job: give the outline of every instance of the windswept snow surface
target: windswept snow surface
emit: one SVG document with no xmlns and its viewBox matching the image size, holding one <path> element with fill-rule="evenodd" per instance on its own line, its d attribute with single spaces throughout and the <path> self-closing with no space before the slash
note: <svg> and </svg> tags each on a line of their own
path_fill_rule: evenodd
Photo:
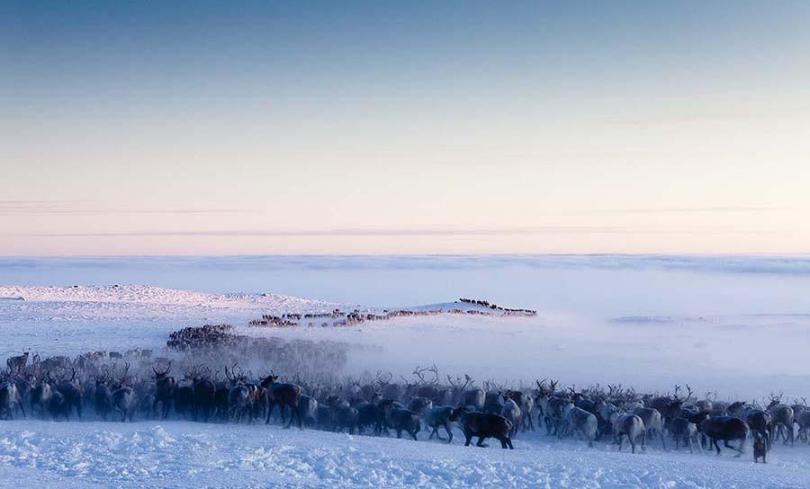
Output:
<svg viewBox="0 0 810 489">
<path fill-rule="evenodd" d="M 810 449 L 804 446 L 795 448 L 776 446 L 767 465 L 753 463 L 750 453 L 736 459 L 727 451 L 721 455 L 668 452 L 650 446 L 645 453 L 632 454 L 599 444 L 591 450 L 581 443 L 551 440 L 541 435 L 516 439 L 514 451 L 465 447 L 457 440 L 449 446 L 444 443 L 282 429 L 277 426 L 203 425 L 187 422 L 137 422 L 133 424 L 74 422 L 13 421 L 0 423 L 0 487 L 19 487 L 19 481 L 37 481 L 37 488 L 87 487 L 176 488 L 238 487 L 389 488 L 578 488 L 593 489 L 664 488 L 668 489 L 805 488 L 810 484 Z"/>
</svg>

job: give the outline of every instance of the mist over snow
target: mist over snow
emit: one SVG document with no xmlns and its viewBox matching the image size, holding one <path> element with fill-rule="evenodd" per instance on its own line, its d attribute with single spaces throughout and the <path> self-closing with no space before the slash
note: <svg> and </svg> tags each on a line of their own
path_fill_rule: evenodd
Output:
<svg viewBox="0 0 810 489">
<path fill-rule="evenodd" d="M 537 377 L 555 377 L 568 384 L 621 383 L 651 390 L 668 390 L 675 383 L 690 383 L 698 392 L 717 391 L 721 397 L 761 397 L 776 389 L 791 395 L 804 395 L 810 380 L 800 361 L 810 342 L 810 258 L 802 257 L 568 256 L 243 257 L 189 258 L 0 258 L 0 310 L 0 328 L 9 333 L 0 353 L 6 355 L 28 348 L 47 354 L 162 346 L 169 331 L 206 322 L 231 322 L 248 334 L 337 340 L 359 346 L 351 355 L 346 374 L 383 369 L 407 376 L 416 365 L 436 364 L 442 372 L 512 383 L 531 383 Z M 386 308 L 451 301 L 460 297 L 484 298 L 505 306 L 538 309 L 539 315 L 533 318 L 494 318 L 455 316 L 404 318 L 343 328 L 247 329 L 246 322 L 265 313 L 324 311 L 337 307 Z"/>
</svg>

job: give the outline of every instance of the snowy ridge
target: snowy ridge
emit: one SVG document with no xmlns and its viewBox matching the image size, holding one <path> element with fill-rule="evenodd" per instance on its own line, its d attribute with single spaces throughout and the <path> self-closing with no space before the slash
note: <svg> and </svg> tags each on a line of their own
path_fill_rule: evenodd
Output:
<svg viewBox="0 0 810 489">
<path fill-rule="evenodd" d="M 203 306 L 220 308 L 274 310 L 282 311 L 320 309 L 332 306 L 332 304 L 315 300 L 298 298 L 280 294 L 248 294 L 244 293 L 218 294 L 172 289 L 142 285 L 115 285 L 111 286 L 76 286 L 64 287 L 42 286 L 0 286 L 0 298 L 21 298 L 26 301 L 41 302 L 76 302 L 117 304 L 124 303 L 188 306 Z"/>
</svg>

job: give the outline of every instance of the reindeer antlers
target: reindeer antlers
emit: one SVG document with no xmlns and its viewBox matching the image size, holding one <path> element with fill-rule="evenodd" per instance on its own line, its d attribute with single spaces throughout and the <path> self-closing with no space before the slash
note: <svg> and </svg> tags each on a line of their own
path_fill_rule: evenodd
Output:
<svg viewBox="0 0 810 489">
<path fill-rule="evenodd" d="M 157 370 L 153 365 L 152 369 L 155 374 L 156 375 L 160 376 L 165 375 L 167 375 L 171 369 L 171 361 L 169 361 L 167 367 L 162 372 Z"/>
<path fill-rule="evenodd" d="M 455 382 L 450 375 L 447 375 L 447 379 L 450 385 L 455 389 L 462 391 L 464 390 L 473 382 L 471 377 L 467 374 L 466 374 L 462 385 L 462 380 L 460 377 L 456 377 Z"/>
<path fill-rule="evenodd" d="M 434 384 L 434 385 L 439 383 L 439 375 L 437 366 L 435 364 L 431 367 L 427 368 L 420 368 L 418 365 L 412 373 L 414 375 L 419 379 L 420 383 L 427 384 Z M 433 374 L 434 378 L 428 381 L 425 377 L 425 374 L 429 372 Z"/>
</svg>

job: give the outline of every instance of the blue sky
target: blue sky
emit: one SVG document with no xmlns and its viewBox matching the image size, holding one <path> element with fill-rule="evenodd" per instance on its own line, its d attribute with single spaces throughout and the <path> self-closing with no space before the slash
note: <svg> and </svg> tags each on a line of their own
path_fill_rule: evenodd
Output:
<svg viewBox="0 0 810 489">
<path fill-rule="evenodd" d="M 312 253 L 514 253 L 537 252 L 787 253 L 807 251 L 810 243 L 807 160 L 810 155 L 810 3 L 796 2 L 4 2 L 0 7 L 0 165 L 0 255 Z"/>
</svg>

